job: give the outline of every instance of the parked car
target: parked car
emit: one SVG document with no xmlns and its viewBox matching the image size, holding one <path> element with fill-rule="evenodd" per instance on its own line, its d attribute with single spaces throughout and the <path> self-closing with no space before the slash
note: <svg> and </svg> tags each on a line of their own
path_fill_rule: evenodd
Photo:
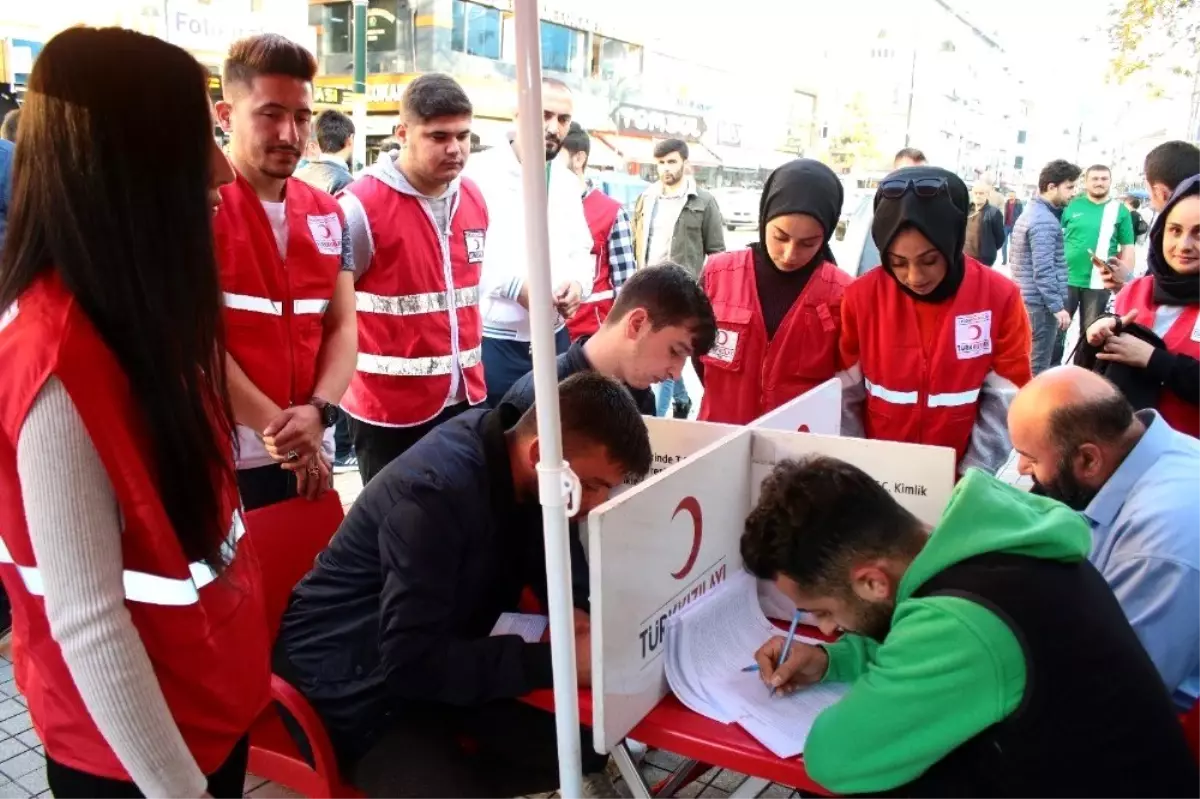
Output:
<svg viewBox="0 0 1200 799">
<path fill-rule="evenodd" d="M 742 187 L 723 187 L 710 190 L 719 207 L 727 230 L 732 231 L 741 226 L 757 227 L 758 223 L 761 189 L 754 189 Z"/>
<path fill-rule="evenodd" d="M 868 192 L 849 196 L 843 208 L 843 213 L 831 242 L 831 248 L 840 269 L 853 277 L 858 277 L 881 264 L 880 256 L 871 234 L 874 209 L 873 201 L 874 192 Z"/>
</svg>

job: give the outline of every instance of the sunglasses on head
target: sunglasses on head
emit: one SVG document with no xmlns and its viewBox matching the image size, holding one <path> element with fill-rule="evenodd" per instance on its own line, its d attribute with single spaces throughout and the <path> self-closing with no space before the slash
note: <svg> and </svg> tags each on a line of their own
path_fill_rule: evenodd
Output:
<svg viewBox="0 0 1200 799">
<path fill-rule="evenodd" d="M 900 198 L 911 189 L 916 196 L 922 198 L 933 198 L 943 193 L 948 194 L 948 184 L 945 178 L 932 177 L 918 179 L 902 178 L 895 178 L 882 181 L 879 186 L 879 191 L 882 197 L 894 200 Z"/>
</svg>

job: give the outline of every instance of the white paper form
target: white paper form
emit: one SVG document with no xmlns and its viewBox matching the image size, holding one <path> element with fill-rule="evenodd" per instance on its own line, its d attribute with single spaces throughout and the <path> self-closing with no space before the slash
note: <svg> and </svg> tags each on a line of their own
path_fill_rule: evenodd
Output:
<svg viewBox="0 0 1200 799">
<path fill-rule="evenodd" d="M 528 643 L 537 643 L 541 641 L 548 626 L 548 617 L 543 615 L 511 613 L 501 613 L 491 632 L 490 636 L 517 635 Z"/>
<path fill-rule="evenodd" d="M 802 753 L 809 732 L 818 714 L 843 697 L 850 686 L 843 684 L 816 684 L 790 694 L 776 692 L 773 697 L 758 673 L 740 673 L 728 679 L 722 687 L 722 692 L 739 698 L 740 714 L 737 723 L 779 757 L 792 757 Z"/>
</svg>

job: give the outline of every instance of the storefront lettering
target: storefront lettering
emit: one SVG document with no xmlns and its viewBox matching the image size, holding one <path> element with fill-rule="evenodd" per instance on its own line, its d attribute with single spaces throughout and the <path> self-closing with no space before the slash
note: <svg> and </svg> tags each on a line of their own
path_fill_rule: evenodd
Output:
<svg viewBox="0 0 1200 799">
<path fill-rule="evenodd" d="M 619 132 L 670 138 L 679 138 L 694 141 L 698 140 L 707 130 L 704 118 L 696 115 L 664 111 L 632 105 L 621 105 L 614 110 L 611 117 Z"/>
</svg>

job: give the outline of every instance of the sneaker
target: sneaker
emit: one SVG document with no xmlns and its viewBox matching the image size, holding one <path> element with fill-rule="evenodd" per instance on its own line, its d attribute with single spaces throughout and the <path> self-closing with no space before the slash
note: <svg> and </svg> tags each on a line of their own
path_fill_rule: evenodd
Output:
<svg viewBox="0 0 1200 799">
<path fill-rule="evenodd" d="M 692 404 L 689 400 L 684 402 L 675 402 L 673 406 L 673 417 L 677 419 L 688 419 L 691 410 Z"/>
<path fill-rule="evenodd" d="M 335 459 L 333 466 L 333 474 L 339 474 L 356 471 L 359 469 L 357 456 L 353 453 L 342 458 Z"/>
<path fill-rule="evenodd" d="M 604 770 L 590 774 L 583 775 L 582 785 L 582 796 L 586 799 L 616 799 L 622 795 L 617 789 L 613 781 Z"/>
</svg>

